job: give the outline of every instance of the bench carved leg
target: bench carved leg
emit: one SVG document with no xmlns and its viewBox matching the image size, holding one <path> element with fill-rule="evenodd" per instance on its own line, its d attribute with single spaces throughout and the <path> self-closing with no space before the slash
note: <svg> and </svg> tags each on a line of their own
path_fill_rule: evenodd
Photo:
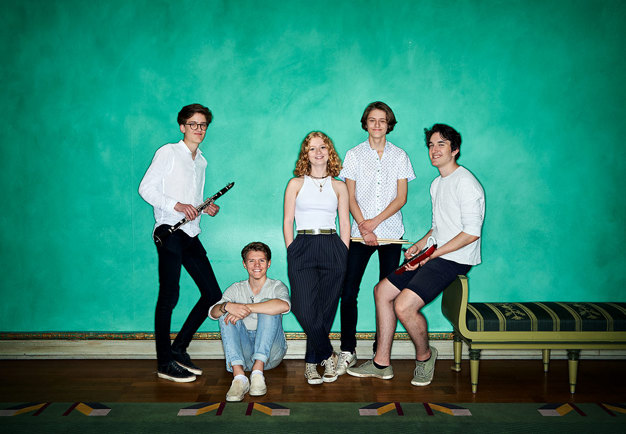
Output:
<svg viewBox="0 0 626 434">
<path fill-rule="evenodd" d="M 549 369 L 550 355 L 551 350 L 549 349 L 543 349 L 542 351 L 543 361 L 543 365 L 544 373 L 547 373 Z"/>
<path fill-rule="evenodd" d="M 477 392 L 478 379 L 479 369 L 479 364 L 481 349 L 471 349 L 471 347 L 469 351 L 470 363 L 470 374 L 472 390 L 472 394 Z"/>
<path fill-rule="evenodd" d="M 459 338 L 456 332 L 453 335 L 453 348 L 454 362 L 451 369 L 456 372 L 460 372 L 461 370 L 462 345 L 462 341 L 460 337 Z"/>
<path fill-rule="evenodd" d="M 569 385 L 571 394 L 575 393 L 576 384 L 577 380 L 577 374 L 578 362 L 580 354 L 580 350 L 567 350 L 568 358 Z"/>
</svg>

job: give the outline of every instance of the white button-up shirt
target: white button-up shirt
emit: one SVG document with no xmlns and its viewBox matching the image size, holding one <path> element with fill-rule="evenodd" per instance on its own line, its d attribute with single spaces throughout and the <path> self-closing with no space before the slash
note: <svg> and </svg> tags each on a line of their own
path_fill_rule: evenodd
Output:
<svg viewBox="0 0 626 434">
<path fill-rule="evenodd" d="M 408 182 L 416 178 L 409 158 L 405 151 L 387 141 L 384 148 L 382 158 L 379 158 L 377 151 L 371 148 L 368 140 L 347 151 L 339 177 L 343 179 L 350 179 L 356 182 L 355 194 L 356 200 L 365 219 L 370 219 L 381 213 L 397 196 L 397 181 L 406 178 Z M 380 224 L 374 231 L 375 235 L 379 238 L 399 239 L 404 235 L 404 229 L 401 212 L 398 211 Z M 352 237 L 361 237 L 357 222 L 353 221 L 351 232 Z"/>
<path fill-rule="evenodd" d="M 182 140 L 177 143 L 167 144 L 158 149 L 150 165 L 139 186 L 139 195 L 154 208 L 155 228 L 163 224 L 173 225 L 185 217 L 184 213 L 173 210 L 174 206 L 179 202 L 196 206 L 200 205 L 203 201 L 203 193 L 207 163 L 200 150 L 196 150 L 196 159 L 192 158 L 191 152 Z M 184 225 L 179 228 L 192 238 L 200 233 L 200 215 L 194 220 Z"/>
</svg>

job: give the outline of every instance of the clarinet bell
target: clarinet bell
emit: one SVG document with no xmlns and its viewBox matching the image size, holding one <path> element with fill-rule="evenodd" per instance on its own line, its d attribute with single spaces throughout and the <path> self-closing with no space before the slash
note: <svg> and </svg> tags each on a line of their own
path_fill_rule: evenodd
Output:
<svg viewBox="0 0 626 434">
<path fill-rule="evenodd" d="M 172 233 L 168 227 L 164 225 L 157 228 L 156 228 L 153 235 L 153 239 L 155 243 L 158 247 L 162 247 L 167 237 Z"/>
</svg>

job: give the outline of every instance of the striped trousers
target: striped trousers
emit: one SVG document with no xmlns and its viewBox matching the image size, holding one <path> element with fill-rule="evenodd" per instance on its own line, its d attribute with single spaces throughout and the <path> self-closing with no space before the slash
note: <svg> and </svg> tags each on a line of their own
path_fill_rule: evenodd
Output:
<svg viewBox="0 0 626 434">
<path fill-rule="evenodd" d="M 336 314 L 346 269 L 348 249 L 336 234 L 322 235 L 298 235 L 287 250 L 288 274 L 291 290 L 292 311 L 306 334 L 307 338 L 305 362 L 318 364 L 330 357 L 333 352 L 329 337 L 330 330 Z"/>
</svg>

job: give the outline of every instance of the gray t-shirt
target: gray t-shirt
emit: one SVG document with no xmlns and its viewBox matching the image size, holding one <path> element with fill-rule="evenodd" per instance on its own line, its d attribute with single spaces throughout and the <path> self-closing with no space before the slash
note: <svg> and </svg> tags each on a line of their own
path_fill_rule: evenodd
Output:
<svg viewBox="0 0 626 434">
<path fill-rule="evenodd" d="M 209 309 L 209 318 L 216 320 L 220 317 L 213 317 L 210 312 L 215 305 L 227 302 L 246 304 L 257 303 L 274 299 L 279 299 L 289 303 L 289 310 L 284 314 L 289 313 L 291 306 L 289 291 L 286 285 L 279 280 L 267 279 L 261 290 L 258 294 L 254 295 L 250 286 L 248 280 L 237 282 L 228 287 L 224 292 L 221 299 Z M 248 330 L 256 330 L 258 321 L 256 313 L 252 313 L 242 320 Z"/>
</svg>

